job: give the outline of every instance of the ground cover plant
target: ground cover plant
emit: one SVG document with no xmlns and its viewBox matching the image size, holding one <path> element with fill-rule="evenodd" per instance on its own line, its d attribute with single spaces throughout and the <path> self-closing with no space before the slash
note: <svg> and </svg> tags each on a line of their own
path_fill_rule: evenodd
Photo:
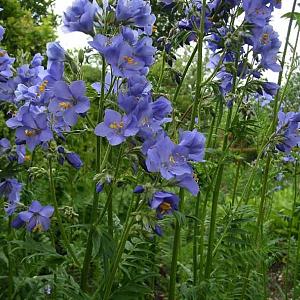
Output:
<svg viewBox="0 0 300 300">
<path fill-rule="evenodd" d="M 274 11 L 284 5 L 278 0 L 145 1 L 141 0 L 96 1 L 75 0 L 62 16 L 63 29 L 67 32 L 80 31 L 89 37 L 89 47 L 73 52 L 64 50 L 59 42 L 49 41 L 44 52 L 31 55 L 35 48 L 33 43 L 28 51 L 12 57 L 8 50 L 12 47 L 6 34 L 13 32 L 3 21 L 0 30 L 0 39 L 8 42 L 0 50 L 0 246 L 0 299 L 170 299 L 225 299 L 300 299 L 299 152 L 300 141 L 299 60 L 297 53 L 300 23 L 300 14 L 296 11 L 297 1 L 293 0 L 293 10 L 283 17 L 290 21 L 286 37 L 282 42 L 270 22 Z M 278 73 L 278 82 L 269 82 L 267 70 Z M 291 32 L 296 32 L 296 40 L 291 43 Z M 41 20 L 35 12 L 36 26 Z"/>
</svg>

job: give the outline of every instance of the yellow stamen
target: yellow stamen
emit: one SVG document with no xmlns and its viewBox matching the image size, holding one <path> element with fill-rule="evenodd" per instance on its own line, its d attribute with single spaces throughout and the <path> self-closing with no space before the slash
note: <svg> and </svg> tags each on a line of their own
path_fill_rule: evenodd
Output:
<svg viewBox="0 0 300 300">
<path fill-rule="evenodd" d="M 129 64 L 134 64 L 135 62 L 133 58 L 128 56 L 124 56 L 124 60 Z"/>
<path fill-rule="evenodd" d="M 59 105 L 60 108 L 64 109 L 68 109 L 72 107 L 72 104 L 69 102 L 60 102 Z"/>
<path fill-rule="evenodd" d="M 117 123 L 118 122 L 114 122 L 112 123 L 108 126 L 112 129 L 122 129 L 124 127 L 124 123 L 123 122 Z"/>
<path fill-rule="evenodd" d="M 175 162 L 175 160 L 173 156 L 171 155 L 169 158 L 170 163 L 174 164 Z"/>
<path fill-rule="evenodd" d="M 36 135 L 36 130 L 30 130 L 26 129 L 25 131 L 25 135 L 28 137 L 32 137 Z"/>
<path fill-rule="evenodd" d="M 29 155 L 25 155 L 24 160 L 26 161 L 30 161 L 31 160 L 31 156 Z"/>
<path fill-rule="evenodd" d="M 33 228 L 32 232 L 35 232 L 33 233 L 38 232 L 39 233 L 43 231 L 43 227 L 42 224 L 38 224 Z"/>
<path fill-rule="evenodd" d="M 43 81 L 39 87 L 39 91 L 42 93 L 45 92 L 46 86 L 47 88 L 48 81 L 46 80 L 44 81 Z"/>
<path fill-rule="evenodd" d="M 158 30 L 157 26 L 153 25 L 152 30 L 154 33 L 158 31 Z"/>
<path fill-rule="evenodd" d="M 261 40 L 262 44 L 266 45 L 267 44 L 269 43 L 269 34 L 268 33 L 264 33 L 262 36 Z"/>
<path fill-rule="evenodd" d="M 0 50 L 0 57 L 4 57 L 6 55 L 6 51 L 2 50 L 1 52 Z"/>
<path fill-rule="evenodd" d="M 170 210 L 171 208 L 171 204 L 167 202 L 163 202 L 160 206 L 160 208 L 162 211 L 162 213 L 164 213 Z"/>
</svg>

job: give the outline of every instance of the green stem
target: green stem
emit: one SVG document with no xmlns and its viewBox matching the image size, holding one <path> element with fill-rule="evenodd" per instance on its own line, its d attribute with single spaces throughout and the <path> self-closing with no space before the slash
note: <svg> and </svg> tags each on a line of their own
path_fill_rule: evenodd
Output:
<svg viewBox="0 0 300 300">
<path fill-rule="evenodd" d="M 193 244 L 193 282 L 194 286 L 196 286 L 198 281 L 198 248 L 199 232 L 200 212 L 200 206 L 201 196 L 200 191 L 197 196 L 197 199 L 195 209 L 195 215 L 196 219 L 194 223 L 194 227 Z"/>
<path fill-rule="evenodd" d="M 293 295 L 292 300 L 296 300 L 296 289 L 298 274 L 298 268 L 300 260 L 300 229 L 299 218 L 298 221 L 298 238 L 296 254 L 295 267 L 294 275 L 293 280 Z"/>
<path fill-rule="evenodd" d="M 297 162 L 295 163 L 294 176 L 294 187 L 293 185 L 294 191 L 294 196 L 292 209 L 290 223 L 289 221 L 288 240 L 287 259 L 285 274 L 285 299 L 288 300 L 289 280 L 288 282 L 289 274 L 289 268 L 290 254 L 291 240 L 292 230 L 295 212 L 296 208 L 297 200 L 297 187 L 298 183 L 297 178 L 298 180 L 297 173 Z M 294 288 L 295 290 L 295 286 L 294 284 Z M 296 267 L 297 269 L 297 264 Z"/>
<path fill-rule="evenodd" d="M 237 164 L 236 174 L 234 184 L 234 188 L 233 193 L 231 206 L 233 207 L 235 203 L 236 196 L 238 183 L 240 173 L 240 169 L 241 163 L 242 162 L 238 161 Z"/>
<path fill-rule="evenodd" d="M 49 175 L 49 183 L 51 196 L 52 200 L 55 210 L 55 214 L 58 224 L 63 239 L 64 245 L 67 249 L 75 264 L 79 267 L 80 267 L 80 263 L 75 254 L 71 246 L 66 233 L 65 228 L 62 222 L 61 216 L 60 216 L 58 203 L 56 197 L 54 180 L 52 168 L 52 159 L 50 158 L 48 159 Z"/>
<path fill-rule="evenodd" d="M 281 94 L 280 97 L 280 101 L 279 106 L 280 108 L 285 97 L 286 93 L 288 89 L 289 83 L 293 73 L 295 70 L 295 66 L 294 68 L 295 61 L 297 54 L 297 50 L 299 39 L 300 30 L 300 26 L 298 24 L 298 27 L 296 39 L 293 49 L 293 55 L 292 57 L 290 70 L 288 74 L 287 79 L 285 83 L 284 89 Z"/>
<path fill-rule="evenodd" d="M 217 209 L 218 205 L 219 193 L 222 181 L 223 174 L 224 168 L 224 164 L 222 161 L 219 165 L 217 174 L 215 187 L 214 187 L 212 203 L 211 215 L 209 231 L 208 247 L 207 254 L 207 259 L 205 269 L 205 277 L 207 280 L 210 276 L 212 266 L 213 254 L 213 249 L 215 230 L 216 225 Z M 231 122 L 232 112 L 232 108 L 230 108 L 227 117 L 225 132 L 225 133 L 222 150 L 223 152 L 227 149 L 228 139 L 228 130 L 230 126 Z"/>
<path fill-rule="evenodd" d="M 98 205 L 99 195 L 96 191 L 96 182 L 93 186 L 94 190 L 94 194 L 93 198 L 91 219 L 89 231 L 87 241 L 86 251 L 85 252 L 83 266 L 81 272 L 81 281 L 80 285 L 82 290 L 85 291 L 87 290 L 87 283 L 89 268 L 92 256 L 93 239 L 93 235 L 95 227 L 95 223 L 97 215 L 97 211 Z M 105 60 L 106 59 L 102 58 L 102 66 L 101 89 L 101 96 L 99 97 L 98 108 L 97 120 L 97 124 L 101 122 L 103 116 L 103 112 L 105 92 L 105 81 L 106 65 Z M 102 141 L 101 137 L 96 137 L 96 173 L 100 172 L 102 165 L 100 165 L 101 157 L 101 141 Z"/>
<path fill-rule="evenodd" d="M 119 243 L 117 248 L 117 252 L 114 261 L 113 261 L 111 270 L 109 274 L 107 282 L 105 286 L 105 290 L 104 295 L 102 299 L 104 300 L 108 300 L 110 297 L 111 291 L 113 284 L 116 272 L 117 272 L 124 250 L 126 242 L 130 233 L 131 228 L 135 220 L 135 218 L 134 217 L 130 218 L 132 211 L 134 201 L 134 197 L 132 197 L 129 209 L 127 215 L 123 232 Z M 139 211 L 143 204 L 142 202 L 136 211 Z M 97 291 L 94 297 L 94 299 L 97 295 Z"/>
<path fill-rule="evenodd" d="M 297 0 L 294 0 L 290 19 L 286 38 L 285 45 L 282 58 L 281 65 L 282 69 L 280 73 L 279 72 L 278 85 L 281 86 L 283 77 L 283 72 L 286 59 L 287 52 L 289 44 L 289 42 L 294 16 Z M 280 94 L 279 89 L 276 96 L 275 95 L 274 104 L 274 110 L 272 128 L 272 132 L 274 131 L 276 127 L 277 117 L 279 109 L 280 108 L 278 104 L 279 104 Z"/>
<path fill-rule="evenodd" d="M 159 91 L 161 86 L 164 74 L 165 68 L 166 56 L 166 52 L 164 49 L 162 57 L 162 63 L 160 75 L 159 79 L 158 84 L 157 90 Z"/>
<path fill-rule="evenodd" d="M 257 218 L 257 224 L 255 236 L 255 242 L 258 247 L 258 241 L 261 241 L 263 237 L 264 213 L 267 189 L 267 185 L 272 158 L 271 154 L 268 153 L 263 180 L 263 184 L 261 192 L 261 198 L 258 217 Z M 284 48 L 283 55 L 281 63 L 282 70 L 279 74 L 278 85 L 281 86 L 283 75 L 283 73 L 289 41 L 293 20 L 297 0 L 294 0 L 292 12 L 290 20 Z M 272 122 L 268 132 L 270 129 L 272 134 L 275 131 L 277 122 L 277 117 L 279 109 L 279 103 L 280 95 L 279 90 L 274 99 L 274 105 Z M 248 281 L 248 277 L 250 274 L 251 266 L 249 266 L 246 274 L 247 276 L 244 281 L 243 296 L 248 285 L 244 282 Z M 241 298 L 242 300 L 245 298 Z"/>
<path fill-rule="evenodd" d="M 176 286 L 177 268 L 177 264 L 180 247 L 180 235 L 181 229 L 179 221 L 176 219 L 175 223 L 174 236 L 173 245 L 172 258 L 170 276 L 169 288 L 169 292 L 168 299 L 171 300 L 175 300 L 176 298 Z M 181 210 L 183 206 L 184 200 L 184 190 L 180 188 L 180 205 L 179 209 Z"/>
<path fill-rule="evenodd" d="M 108 194 L 107 200 L 104 207 L 102 212 L 97 222 L 97 223 L 101 223 L 112 201 L 113 190 L 118 177 L 122 157 L 123 153 L 123 146 L 121 146 L 119 150 L 119 152 L 116 164 L 113 181 L 111 184 Z"/>
<path fill-rule="evenodd" d="M 196 116 L 201 94 L 203 77 L 203 49 L 204 29 L 204 22 L 206 5 L 206 1 L 204 0 L 202 6 L 201 16 L 201 20 L 200 31 L 198 35 L 198 41 L 197 45 L 198 51 L 197 49 L 198 54 L 197 63 L 197 71 L 196 92 L 195 97 L 190 123 L 189 130 L 193 130 L 195 123 L 195 118 Z"/>
<path fill-rule="evenodd" d="M 9 300 L 13 300 L 12 293 L 13 295 L 13 279 L 14 261 L 11 257 L 12 252 L 11 245 L 10 241 L 14 238 L 12 238 L 12 233 L 11 226 L 12 218 L 13 217 L 9 216 L 8 223 L 8 240 L 7 249 L 8 267 L 8 298 Z"/>
<path fill-rule="evenodd" d="M 212 121 L 210 128 L 206 147 L 209 148 L 211 147 L 213 133 L 215 125 L 216 119 L 216 115 L 214 115 Z M 219 105 L 219 101 L 218 100 L 216 101 L 215 114 L 217 114 Z"/>
<path fill-rule="evenodd" d="M 198 49 L 198 47 L 196 46 L 191 54 L 191 55 L 187 64 L 184 70 L 182 77 L 182 79 L 176 89 L 173 99 L 172 103 L 176 103 L 178 97 L 184 81 L 188 71 L 193 61 Z"/>
</svg>

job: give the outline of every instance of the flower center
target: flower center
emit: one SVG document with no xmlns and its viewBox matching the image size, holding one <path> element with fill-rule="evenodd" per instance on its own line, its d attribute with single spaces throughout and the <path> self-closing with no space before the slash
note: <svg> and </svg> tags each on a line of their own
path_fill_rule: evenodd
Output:
<svg viewBox="0 0 300 300">
<path fill-rule="evenodd" d="M 39 87 L 40 88 L 38 88 L 40 93 L 44 93 L 48 83 L 48 80 L 44 80 L 46 81 L 43 81 Z"/>
<path fill-rule="evenodd" d="M 25 131 L 25 135 L 28 137 L 32 137 L 36 135 L 37 134 L 37 130 L 34 129 L 30 130 L 26 129 Z"/>
<path fill-rule="evenodd" d="M 264 33 L 261 38 L 261 43 L 265 45 L 268 44 L 270 39 L 269 38 L 269 34 L 268 33 Z"/>
<path fill-rule="evenodd" d="M 60 102 L 59 105 L 59 107 L 66 110 L 67 109 L 71 108 L 72 106 L 73 105 L 69 102 Z"/>
<path fill-rule="evenodd" d="M 142 122 L 141 122 L 143 126 L 148 125 L 149 124 L 149 120 L 148 117 L 144 117 L 142 120 Z"/>
<path fill-rule="evenodd" d="M 0 57 L 4 57 L 6 55 L 6 51 L 2 50 L 0 52 Z"/>
<path fill-rule="evenodd" d="M 25 155 L 24 160 L 26 161 L 30 161 L 31 160 L 31 156 L 29 155 Z"/>
<path fill-rule="evenodd" d="M 43 227 L 42 224 L 39 223 L 37 224 L 36 225 L 33 229 L 32 232 L 38 232 L 39 233 L 43 231 Z"/>
<path fill-rule="evenodd" d="M 164 213 L 168 211 L 171 210 L 171 204 L 167 202 L 163 202 L 160 206 L 160 208 L 163 214 Z"/>
<path fill-rule="evenodd" d="M 169 162 L 173 164 L 175 164 L 176 161 L 175 160 L 173 155 L 172 154 L 169 158 Z"/>
<path fill-rule="evenodd" d="M 116 122 L 111 123 L 109 126 L 111 129 L 122 129 L 124 126 L 124 124 L 122 120 L 120 123 Z"/>
<path fill-rule="evenodd" d="M 123 57 L 125 61 L 129 64 L 134 64 L 135 62 L 135 60 L 131 57 L 129 56 L 125 56 Z"/>
</svg>

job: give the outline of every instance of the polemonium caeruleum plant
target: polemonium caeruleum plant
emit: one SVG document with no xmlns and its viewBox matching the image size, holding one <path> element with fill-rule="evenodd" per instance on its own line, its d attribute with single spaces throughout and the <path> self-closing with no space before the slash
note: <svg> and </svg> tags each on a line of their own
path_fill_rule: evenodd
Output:
<svg viewBox="0 0 300 300">
<path fill-rule="evenodd" d="M 136 230 L 147 233 L 155 250 L 160 246 L 160 238 L 173 231 L 168 288 L 163 290 L 170 300 L 186 298 L 178 287 L 178 260 L 182 251 L 184 220 L 189 217 L 193 222 L 193 233 L 188 237 L 192 242 L 190 289 L 197 299 L 213 299 L 210 295 L 213 280 L 219 284 L 216 274 L 218 256 L 241 206 L 249 202 L 256 173 L 262 168 L 259 209 L 252 238 L 256 248 L 262 243 L 271 164 L 283 155 L 292 154 L 299 143 L 299 113 L 285 111 L 283 94 L 280 90 L 292 23 L 291 19 L 283 54 L 279 62 L 281 42 L 270 22 L 274 10 L 281 8 L 281 2 L 264 0 L 160 1 L 160 7 L 180 17 L 167 37 L 152 38 L 160 29 L 155 27 L 156 17 L 152 11 L 151 2 L 142 0 L 94 1 L 75 0 L 63 15 L 63 27 L 66 32 L 80 31 L 89 37 L 89 47 L 77 63 L 56 41 L 47 44 L 46 57 L 36 54 L 28 64 L 17 66 L 5 50 L 0 50 L 0 100 L 10 110 L 6 117 L 6 125 L 14 135 L 10 140 L 4 137 L 0 139 L 0 154 L 7 167 L 34 169 L 34 155 L 38 155 L 44 164 L 41 173 L 49 182 L 49 188 L 44 188 L 48 204 L 44 206 L 29 194 L 30 178 L 26 180 L 17 172 L 12 175 L 1 171 L 0 193 L 9 224 L 18 231 L 26 229 L 33 239 L 48 233 L 55 253 L 71 258 L 67 263 L 74 285 L 86 299 L 120 299 L 126 289 L 126 279 L 134 280 L 122 262 L 128 252 Z M 59 189 L 66 189 L 60 178 L 60 170 L 68 170 L 77 179 L 87 174 L 87 181 L 92 181 L 80 204 L 87 216 L 80 229 L 81 241 L 77 241 L 73 228 L 68 228 L 67 217 L 74 216 L 73 207 L 63 214 L 64 206 L 58 196 Z M 256 135 L 256 161 L 248 164 L 242 192 L 238 196 L 238 186 L 241 179 L 240 157 L 236 158 L 235 154 L 249 148 L 249 136 L 255 136 L 255 127 L 264 127 L 254 118 L 250 99 L 268 97 L 271 114 L 267 111 L 264 116 L 270 120 L 264 134 Z M 238 161 L 233 187 L 232 206 L 227 214 L 222 233 L 217 230 L 221 196 L 224 192 L 225 174 L 232 159 Z M 80 69 L 82 62 L 91 55 L 97 57 L 102 81 L 93 83 L 85 82 Z M 194 47 L 181 75 L 174 71 L 173 64 L 177 53 L 173 50 L 185 44 Z M 124 207 L 126 214 L 120 230 L 116 224 L 118 214 L 116 197 L 122 188 L 131 199 Z M 150 284 L 146 278 L 142 283 L 145 293 L 127 299 L 145 299 L 159 297 L 155 273 Z M 195 77 L 189 85 L 189 104 L 184 113 L 176 108 L 182 94 L 182 89 L 193 66 Z M 77 151 L 75 140 L 84 136 L 92 143 L 91 149 L 86 148 L 89 158 L 85 161 Z M 249 278 L 255 266 L 249 263 L 242 272 L 243 283 L 240 292 L 240 299 L 246 299 Z M 167 71 L 176 74 L 177 85 L 172 89 L 163 89 Z M 278 83 L 267 81 L 263 75 L 266 70 L 280 73 Z M 161 60 L 161 71 L 157 81 L 151 72 L 157 60 Z M 53 298 L 59 291 L 55 287 L 59 279 L 54 271 Z M 266 280 L 265 264 L 260 261 L 257 265 Z M 209 52 L 209 61 L 206 67 L 204 48 Z M 110 256 L 104 250 L 110 242 L 112 246 Z M 4 36 L 4 29 L 0 27 L 0 38 Z M 14 298 L 10 286 L 8 298 Z M 159 253 L 154 253 L 151 259 L 155 261 Z M 9 258 L 10 270 L 15 267 Z M 75 184 L 73 197 L 79 189 Z M 161 40 L 168 42 L 161 47 Z M 67 169 L 66 164 L 76 170 Z M 148 254 L 153 250 L 144 249 Z"/>
</svg>

